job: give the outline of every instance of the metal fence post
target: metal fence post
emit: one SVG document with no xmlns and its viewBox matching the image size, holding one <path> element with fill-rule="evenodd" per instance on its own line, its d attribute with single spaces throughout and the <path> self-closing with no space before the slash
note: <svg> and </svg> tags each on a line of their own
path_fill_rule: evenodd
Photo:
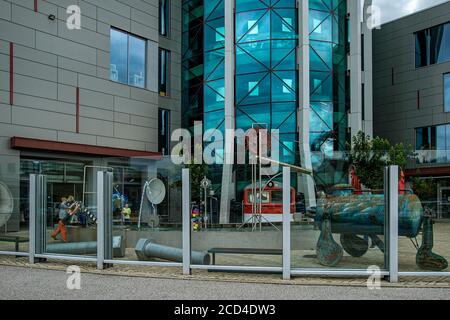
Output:
<svg viewBox="0 0 450 320">
<path fill-rule="evenodd" d="M 110 263 L 105 265 L 104 260 L 113 260 L 112 241 L 112 192 L 113 176 L 112 172 L 100 171 L 97 174 L 97 248 L 97 268 L 100 270 L 111 267 Z"/>
<path fill-rule="evenodd" d="M 283 167 L 283 280 L 291 280 L 291 171 L 289 167 Z"/>
<path fill-rule="evenodd" d="M 399 173 L 399 166 L 390 166 L 385 169 L 385 189 L 387 221 L 385 230 L 387 243 L 387 252 L 386 256 L 389 275 L 389 281 L 392 283 L 397 283 L 399 278 L 398 275 L 398 233 L 399 199 L 398 181 Z"/>
<path fill-rule="evenodd" d="M 182 172 L 182 230 L 183 264 L 183 275 L 191 275 L 191 219 L 190 206 L 191 202 L 190 181 L 190 169 L 183 169 Z"/>
<path fill-rule="evenodd" d="M 35 257 L 38 254 L 43 254 L 45 250 L 46 240 L 46 215 L 45 217 L 46 210 L 47 188 L 46 177 L 43 175 L 31 174 L 30 177 L 29 202 L 29 237 L 30 241 L 29 246 L 29 261 L 31 265 L 42 260 Z"/>
</svg>

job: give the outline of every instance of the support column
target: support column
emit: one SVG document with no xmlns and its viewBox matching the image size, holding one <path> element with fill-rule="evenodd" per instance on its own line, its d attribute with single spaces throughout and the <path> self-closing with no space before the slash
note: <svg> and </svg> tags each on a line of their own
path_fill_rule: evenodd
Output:
<svg viewBox="0 0 450 320">
<path fill-rule="evenodd" d="M 225 12 L 225 115 L 225 122 L 224 160 L 222 182 L 220 208 L 220 224 L 226 224 L 230 222 L 230 200 L 234 197 L 235 187 L 233 181 L 234 144 L 235 118 L 235 32 L 234 28 L 235 10 L 235 0 L 224 0 Z"/>
<path fill-rule="evenodd" d="M 362 30 L 362 19 L 361 15 L 362 11 L 361 1 L 348 0 L 348 10 L 350 17 L 350 55 L 349 59 L 350 81 L 350 87 L 351 85 L 350 94 L 351 94 L 350 101 L 351 107 L 350 120 L 351 132 L 353 138 L 358 132 L 363 130 L 363 124 L 362 117 L 363 119 L 362 100 L 362 42 L 361 38 Z"/>
<path fill-rule="evenodd" d="M 97 174 L 97 206 L 98 210 L 97 215 L 97 269 L 102 270 L 111 267 L 111 265 L 105 263 L 105 260 L 113 260 L 112 225 L 113 224 L 111 212 L 112 212 L 112 205 L 111 201 L 112 197 L 113 172 L 99 171 Z"/>
<path fill-rule="evenodd" d="M 389 272 L 389 281 L 392 283 L 398 283 L 398 229 L 399 199 L 398 181 L 399 171 L 399 166 L 390 166 L 385 169 L 385 212 L 385 218 L 387 222 L 385 225 L 386 262 Z"/>
<path fill-rule="evenodd" d="M 29 203 L 29 213 L 30 217 L 29 222 L 29 236 L 30 240 L 29 249 L 29 261 L 31 265 L 42 260 L 36 259 L 36 255 L 45 253 L 46 239 L 46 212 L 47 190 L 47 183 L 46 176 L 42 175 L 32 174 L 30 176 Z"/>
<path fill-rule="evenodd" d="M 364 8 L 362 29 L 364 37 L 363 45 L 364 49 L 362 53 L 364 58 L 364 70 L 363 74 L 364 90 L 364 113 L 363 126 L 364 132 L 368 135 L 373 136 L 373 57 L 372 46 L 373 42 L 372 27 L 369 23 L 369 19 L 374 19 L 370 16 L 375 13 L 370 9 L 372 5 L 372 0 L 365 0 L 364 4 Z"/>
<path fill-rule="evenodd" d="M 183 275 L 191 275 L 191 227 L 191 211 L 190 207 L 191 203 L 190 177 L 190 169 L 183 169 L 182 172 L 182 237 L 183 259 Z"/>
<path fill-rule="evenodd" d="M 291 280 L 291 171 L 289 167 L 283 167 L 283 280 Z"/>
<path fill-rule="evenodd" d="M 299 75 L 299 98 L 298 121 L 299 143 L 301 162 L 301 166 L 312 171 L 312 167 L 310 143 L 310 68 L 309 11 L 309 0 L 300 0 L 298 11 L 299 23 L 298 27 L 299 31 L 299 47 L 298 51 Z M 315 185 L 313 177 L 308 175 L 299 174 L 298 179 L 298 183 L 300 190 L 304 193 L 307 208 L 316 207 Z"/>
</svg>

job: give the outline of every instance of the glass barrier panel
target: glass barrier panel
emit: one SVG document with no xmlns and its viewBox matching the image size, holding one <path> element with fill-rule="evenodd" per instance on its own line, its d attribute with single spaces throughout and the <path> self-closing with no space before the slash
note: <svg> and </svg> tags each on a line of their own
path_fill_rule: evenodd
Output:
<svg viewBox="0 0 450 320">
<path fill-rule="evenodd" d="M 254 267 L 282 267 L 282 217 L 283 207 L 282 170 L 281 166 L 262 166 L 260 171 L 259 165 L 216 165 L 203 170 L 191 165 L 191 190 L 192 196 L 191 211 L 192 265 L 209 265 L 239 267 L 243 266 Z"/>
<path fill-rule="evenodd" d="M 21 166 L 18 157 L 11 155 L 0 155 L 0 251 L 13 253 L 17 252 L 26 253 L 29 251 L 29 216 L 28 193 L 29 187 L 26 181 L 21 180 Z"/>
<path fill-rule="evenodd" d="M 108 159 L 108 166 L 113 168 L 114 178 L 112 206 L 113 226 L 113 256 L 115 260 L 151 262 L 182 262 L 182 251 L 181 181 L 182 167 L 173 164 L 170 157 L 162 158 L 132 158 L 125 162 L 115 159 Z"/>
<path fill-rule="evenodd" d="M 448 261 L 450 258 L 450 223 L 447 221 L 450 216 L 450 195 L 449 180 L 446 178 L 429 178 L 413 177 L 409 182 L 409 190 L 403 191 L 399 191 L 406 196 L 416 198 L 416 206 L 408 206 L 400 201 L 399 206 L 399 211 L 404 213 L 405 218 L 403 222 L 399 224 L 399 272 L 449 272 Z M 405 225 L 415 223 L 410 233 L 406 228 Z"/>
<path fill-rule="evenodd" d="M 376 266 L 381 270 L 385 270 L 385 196 L 383 190 L 384 179 L 382 171 L 378 182 L 380 190 L 369 190 L 362 188 L 360 183 L 355 184 L 355 180 L 350 178 L 348 163 L 349 154 L 341 153 L 330 153 L 326 154 L 313 154 L 314 176 L 301 174 L 297 175 L 296 202 L 294 220 L 291 226 L 291 265 L 293 269 L 356 270 L 365 270 L 370 267 Z"/>
<path fill-rule="evenodd" d="M 44 216 L 37 221 L 42 221 L 45 232 L 43 236 L 44 250 L 43 254 L 91 257 L 97 257 L 97 210 L 98 206 L 96 193 L 97 185 L 97 172 L 109 169 L 101 165 L 95 166 L 82 164 L 42 161 L 39 172 L 45 176 L 47 184 L 46 211 L 39 213 Z"/>
</svg>

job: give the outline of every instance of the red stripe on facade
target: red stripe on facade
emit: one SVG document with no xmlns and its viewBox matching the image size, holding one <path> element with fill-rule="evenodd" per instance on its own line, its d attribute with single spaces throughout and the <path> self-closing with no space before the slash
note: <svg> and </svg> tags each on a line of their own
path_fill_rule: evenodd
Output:
<svg viewBox="0 0 450 320">
<path fill-rule="evenodd" d="M 38 12 L 38 0 L 34 0 L 34 11 L 37 12 Z"/>
<path fill-rule="evenodd" d="M 33 150 L 54 152 L 61 153 L 67 153 L 83 155 L 99 156 L 120 157 L 127 158 L 138 157 L 147 158 L 153 160 L 162 160 L 163 157 L 161 153 L 136 150 L 124 149 L 107 147 L 61 142 L 45 140 L 17 137 L 13 137 L 11 140 L 11 148 L 18 150 Z"/>
<path fill-rule="evenodd" d="M 14 45 L 11 41 L 10 46 L 10 105 L 12 106 L 14 103 Z"/>
<path fill-rule="evenodd" d="M 76 133 L 80 133 L 80 89 L 78 86 L 76 89 Z"/>
</svg>

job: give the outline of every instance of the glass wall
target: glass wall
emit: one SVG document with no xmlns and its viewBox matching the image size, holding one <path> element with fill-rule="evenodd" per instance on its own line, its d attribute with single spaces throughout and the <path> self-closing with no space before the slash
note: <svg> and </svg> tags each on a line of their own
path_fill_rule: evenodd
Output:
<svg viewBox="0 0 450 320">
<path fill-rule="evenodd" d="M 296 145 L 297 137 L 297 70 L 296 63 L 297 31 L 297 16 L 296 1 L 291 0 L 265 2 L 260 1 L 236 0 L 236 127 L 245 131 L 258 125 L 270 131 L 279 129 L 280 133 L 281 162 L 294 164 L 298 162 Z"/>
<path fill-rule="evenodd" d="M 28 252 L 29 240 L 29 213 L 27 204 L 29 199 L 27 191 L 21 188 L 20 179 L 20 159 L 14 153 L 9 154 L 0 154 L 0 251 L 9 252 Z"/>
<path fill-rule="evenodd" d="M 203 100 L 204 56 L 203 50 L 204 44 L 204 28 L 203 21 L 204 17 L 203 0 L 183 0 L 182 4 L 183 26 L 182 55 L 183 82 L 182 83 L 182 124 L 183 128 L 193 130 L 195 121 L 203 121 Z"/>
<path fill-rule="evenodd" d="M 347 1 L 317 1 L 310 1 L 310 18 L 309 22 L 310 34 L 310 87 L 311 97 L 310 142 L 313 155 L 312 159 L 314 168 L 316 181 L 319 185 L 328 186 L 341 183 L 345 183 L 347 175 L 347 160 L 339 151 L 344 151 L 349 138 L 347 131 L 348 124 L 349 96 L 350 91 L 347 82 L 347 47 L 348 39 L 346 14 L 347 10 Z"/>
<path fill-rule="evenodd" d="M 255 174 L 253 180 L 244 188 L 236 192 L 236 199 L 242 200 L 233 200 L 230 210 L 230 223 L 223 224 L 221 214 L 228 214 L 218 210 L 221 202 L 221 196 L 216 193 L 209 175 L 198 175 L 197 169 L 191 167 L 191 186 L 192 194 L 191 217 L 191 226 L 192 264 L 198 266 L 255 267 L 282 268 L 282 260 L 283 237 L 282 228 L 282 199 L 283 195 L 281 167 L 277 168 L 271 176 L 259 175 L 259 167 L 249 165 Z M 294 188 L 291 193 L 294 197 Z"/>
<path fill-rule="evenodd" d="M 448 261 L 450 258 L 450 236 L 449 238 L 450 226 L 448 219 L 450 216 L 449 206 L 450 200 L 450 184 L 448 178 L 421 178 L 417 177 L 412 179 L 411 184 L 412 191 L 417 198 L 421 202 L 421 207 L 408 206 L 400 201 L 399 206 L 400 215 L 404 217 L 399 226 L 399 248 L 398 252 L 400 272 L 449 272 Z M 409 231 L 404 227 L 411 224 L 412 228 Z"/>
<path fill-rule="evenodd" d="M 125 167 L 122 171 L 115 165 L 119 159 L 108 159 L 108 165 L 114 166 L 114 181 L 112 216 L 113 214 L 113 251 L 114 259 L 125 261 L 158 262 L 182 262 L 178 254 L 170 255 L 175 251 L 180 251 L 182 247 L 181 226 L 182 222 L 181 218 L 181 177 L 182 167 L 172 164 L 170 157 L 153 160 L 141 158 L 133 158 L 124 163 Z M 119 181 L 124 181 L 126 185 L 117 187 Z M 119 176 L 121 172 L 125 173 L 123 179 Z"/>
<path fill-rule="evenodd" d="M 293 269 L 365 270 L 371 266 L 377 266 L 382 270 L 386 270 L 385 261 L 386 244 L 385 239 L 385 223 L 386 219 L 385 206 L 385 193 L 381 190 L 368 190 L 347 184 L 342 184 L 327 188 L 318 185 L 316 197 L 317 206 L 307 210 L 303 201 L 299 199 L 291 228 L 291 263 Z M 350 157 L 340 155 L 339 157 Z M 382 186 L 384 181 L 380 181 Z"/>
</svg>

